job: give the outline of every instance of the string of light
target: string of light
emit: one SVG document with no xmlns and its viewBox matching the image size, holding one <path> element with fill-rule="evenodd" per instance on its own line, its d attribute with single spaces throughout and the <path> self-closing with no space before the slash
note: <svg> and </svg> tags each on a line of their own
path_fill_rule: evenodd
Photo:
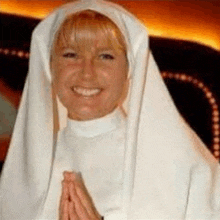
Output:
<svg viewBox="0 0 220 220">
<path fill-rule="evenodd" d="M 215 98 L 214 98 L 213 94 L 207 86 L 201 81 L 191 76 L 181 73 L 176 73 L 164 72 L 163 71 L 162 76 L 165 80 L 166 78 L 170 79 L 174 79 L 178 81 L 181 81 L 186 83 L 190 83 L 194 86 L 201 90 L 202 90 L 210 105 L 212 110 L 212 129 L 213 139 L 212 144 L 214 157 L 215 156 L 219 161 L 220 157 L 220 133 L 219 114 L 219 109 Z"/>
<path fill-rule="evenodd" d="M 30 56 L 29 52 L 23 50 L 4 48 L 0 48 L 0 54 L 4 54 L 6 56 L 12 56 L 17 57 L 23 59 L 29 59 L 29 54 Z"/>
</svg>

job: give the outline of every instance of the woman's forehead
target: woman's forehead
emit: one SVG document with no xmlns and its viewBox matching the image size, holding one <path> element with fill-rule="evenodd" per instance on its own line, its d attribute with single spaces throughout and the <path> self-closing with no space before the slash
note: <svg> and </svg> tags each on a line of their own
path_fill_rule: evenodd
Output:
<svg viewBox="0 0 220 220">
<path fill-rule="evenodd" d="M 54 46 L 59 48 L 64 46 L 73 47 L 83 48 L 88 49 L 93 46 L 102 44 L 102 47 L 106 47 L 118 50 L 119 49 L 126 51 L 126 45 L 124 37 L 119 29 L 116 24 L 113 23 L 110 19 L 103 15 L 97 12 L 89 10 L 85 10 L 68 16 L 61 25 L 61 26 L 56 35 L 54 41 Z"/>
<path fill-rule="evenodd" d="M 79 34 L 78 32 L 77 36 L 74 32 L 74 31 L 68 36 L 62 35 L 56 40 L 55 47 L 60 49 L 61 48 L 69 48 L 83 50 L 87 50 L 87 51 L 92 49 L 101 50 L 122 50 L 122 46 L 119 42 L 117 38 L 115 37 L 114 33 L 110 34 L 103 33 L 102 31 L 97 31 L 96 33 L 92 33 L 88 31 L 86 32 L 88 33 Z"/>
</svg>

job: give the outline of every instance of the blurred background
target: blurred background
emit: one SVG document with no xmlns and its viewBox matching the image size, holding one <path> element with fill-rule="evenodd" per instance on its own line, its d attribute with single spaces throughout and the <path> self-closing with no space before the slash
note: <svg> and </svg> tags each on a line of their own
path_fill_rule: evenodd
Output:
<svg viewBox="0 0 220 220">
<path fill-rule="evenodd" d="M 220 82 L 220 1 L 217 0 L 207 1 L 190 0 L 186 1 L 177 0 L 167 1 L 163 0 L 147 1 L 138 0 L 134 1 L 119 1 L 113 0 L 128 9 L 140 18 L 146 26 L 149 32 L 150 38 L 150 46 L 165 82 L 180 112 L 188 123 L 194 129 L 204 142 L 215 157 L 219 159 L 219 116 L 220 94 L 219 84 Z M 29 51 L 31 34 L 36 25 L 49 13 L 57 7 L 69 1 L 59 0 L 51 1 L 39 0 L 41 1 L 30 0 L 1 0 L 0 7 L 0 26 L 1 30 L 0 41 L 0 148 L 0 169 L 4 162 L 7 152 L 25 80 L 28 70 Z"/>
</svg>

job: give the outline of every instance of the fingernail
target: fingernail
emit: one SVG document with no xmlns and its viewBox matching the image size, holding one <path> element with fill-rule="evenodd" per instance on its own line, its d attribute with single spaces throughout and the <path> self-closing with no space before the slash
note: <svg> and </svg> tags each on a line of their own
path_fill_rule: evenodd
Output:
<svg viewBox="0 0 220 220">
<path fill-rule="evenodd" d="M 82 178 L 82 173 L 81 172 L 77 172 L 77 175 Z"/>
<path fill-rule="evenodd" d="M 77 172 L 76 175 L 76 179 L 83 181 L 81 180 L 83 180 L 82 173 L 81 172 Z"/>
</svg>

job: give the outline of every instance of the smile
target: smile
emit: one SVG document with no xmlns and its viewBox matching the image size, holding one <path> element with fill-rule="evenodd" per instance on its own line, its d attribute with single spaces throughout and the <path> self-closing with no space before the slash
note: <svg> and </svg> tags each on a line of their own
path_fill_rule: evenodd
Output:
<svg viewBox="0 0 220 220">
<path fill-rule="evenodd" d="M 101 91 L 102 90 L 97 88 L 93 89 L 91 89 L 75 86 L 77 87 L 72 87 L 72 90 L 79 95 L 83 96 L 88 97 L 94 96 L 100 93 Z"/>
</svg>

